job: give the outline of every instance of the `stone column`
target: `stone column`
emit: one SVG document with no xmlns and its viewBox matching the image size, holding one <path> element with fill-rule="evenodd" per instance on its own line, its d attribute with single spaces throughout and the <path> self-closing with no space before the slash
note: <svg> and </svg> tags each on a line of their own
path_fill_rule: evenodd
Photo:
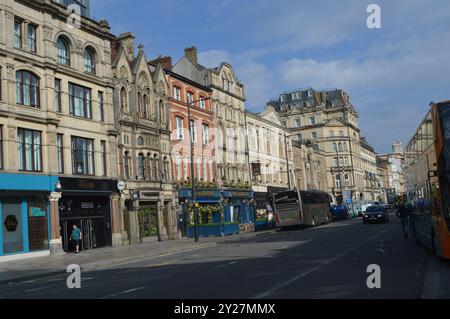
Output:
<svg viewBox="0 0 450 319">
<path fill-rule="evenodd" d="M 167 240 L 168 238 L 168 232 L 164 224 L 164 214 L 166 214 L 164 203 L 164 196 L 165 195 L 161 194 L 158 201 L 157 208 L 158 216 L 158 220 L 160 239 L 163 240 Z"/>
<path fill-rule="evenodd" d="M 120 211 L 119 201 L 120 197 L 118 194 L 114 194 L 110 196 L 111 205 L 111 209 L 112 231 L 112 246 L 115 247 L 121 246 L 125 243 L 123 243 L 122 232 L 121 234 L 122 229 L 121 227 L 122 221 Z"/>
<path fill-rule="evenodd" d="M 129 238 L 130 244 L 137 244 L 141 243 L 140 233 L 139 216 L 138 218 L 139 206 L 139 201 L 137 200 L 132 200 L 132 208 L 130 212 L 129 210 L 129 230 L 130 234 Z"/>
<path fill-rule="evenodd" d="M 59 200 L 62 196 L 61 193 L 56 192 L 52 192 L 49 197 L 50 203 L 50 242 L 49 246 L 51 255 L 61 255 L 63 252 L 61 234 L 60 230 L 59 207 Z"/>
</svg>

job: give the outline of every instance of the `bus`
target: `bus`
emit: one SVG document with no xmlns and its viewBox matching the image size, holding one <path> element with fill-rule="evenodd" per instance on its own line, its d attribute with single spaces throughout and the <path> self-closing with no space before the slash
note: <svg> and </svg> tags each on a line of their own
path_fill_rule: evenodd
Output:
<svg viewBox="0 0 450 319">
<path fill-rule="evenodd" d="M 277 193 L 273 195 L 273 199 L 275 215 L 276 227 L 281 228 L 295 226 L 308 226 L 312 227 L 330 222 L 330 196 L 326 193 L 318 191 L 310 191 L 290 190 Z"/>
<path fill-rule="evenodd" d="M 406 199 L 415 207 L 411 222 L 413 233 L 417 241 L 432 250 L 437 257 L 444 259 L 450 259 L 450 100 L 433 104 L 405 150 Z"/>
</svg>

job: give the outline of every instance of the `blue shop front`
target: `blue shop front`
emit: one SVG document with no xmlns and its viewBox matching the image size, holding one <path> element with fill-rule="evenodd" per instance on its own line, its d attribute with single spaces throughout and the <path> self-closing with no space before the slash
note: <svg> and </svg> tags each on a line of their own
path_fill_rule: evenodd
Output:
<svg viewBox="0 0 450 319">
<path fill-rule="evenodd" d="M 224 190 L 222 195 L 224 200 L 224 218 L 226 222 L 236 222 L 242 225 L 245 224 L 255 224 L 255 216 L 254 195 L 253 191 L 249 190 Z"/>
<path fill-rule="evenodd" d="M 0 173 L 0 218 L 1 222 L 0 233 L 0 256 L 50 251 L 50 206 L 49 197 L 51 193 L 55 191 L 58 180 L 57 176 Z"/>
<path fill-rule="evenodd" d="M 239 233 L 239 224 L 237 221 L 233 221 L 231 216 L 225 214 L 223 194 L 221 190 L 217 189 L 198 189 L 195 194 L 196 209 L 198 210 L 199 216 L 199 237 L 220 236 L 224 236 Z M 185 237 L 194 237 L 195 230 L 193 224 L 193 207 L 189 204 L 193 202 L 192 197 L 192 191 L 189 189 L 183 189 L 179 191 L 180 207 L 181 207 L 179 221 L 180 219 L 180 229 Z"/>
</svg>

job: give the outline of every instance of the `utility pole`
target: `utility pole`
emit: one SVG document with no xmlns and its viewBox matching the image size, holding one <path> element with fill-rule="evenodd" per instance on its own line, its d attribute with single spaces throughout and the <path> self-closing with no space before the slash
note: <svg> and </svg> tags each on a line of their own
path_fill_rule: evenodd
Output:
<svg viewBox="0 0 450 319">
<path fill-rule="evenodd" d="M 341 171 L 339 158 L 339 154 L 337 144 L 335 144 L 335 149 L 337 157 L 337 161 L 339 177 L 340 185 L 340 190 L 342 198 L 343 201 L 344 197 L 343 182 Z"/>
<path fill-rule="evenodd" d="M 192 204 L 194 215 L 194 232 L 195 242 L 199 242 L 199 222 L 198 209 L 196 203 L 196 195 L 195 191 L 196 185 L 195 175 L 194 154 L 194 136 L 193 131 L 194 127 L 192 127 L 191 122 L 191 107 L 196 103 L 203 101 L 210 100 L 210 98 L 205 98 L 200 100 L 194 101 L 187 101 L 188 115 L 188 126 L 189 130 L 190 148 L 191 170 L 191 192 Z"/>
<path fill-rule="evenodd" d="M 287 171 L 288 183 L 289 189 L 291 189 L 291 181 L 290 170 L 288 154 L 288 146 L 286 133 L 284 133 L 285 150 L 286 162 Z"/>
</svg>

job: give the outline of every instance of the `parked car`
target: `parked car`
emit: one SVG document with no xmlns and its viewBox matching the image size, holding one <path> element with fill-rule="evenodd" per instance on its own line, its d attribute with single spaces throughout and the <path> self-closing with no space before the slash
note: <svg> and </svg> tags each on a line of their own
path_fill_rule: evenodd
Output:
<svg viewBox="0 0 450 319">
<path fill-rule="evenodd" d="M 388 223 L 389 221 L 389 215 L 388 210 L 384 207 L 386 206 L 378 205 L 373 205 L 369 207 L 368 207 L 364 213 L 363 214 L 363 222 L 364 224 L 373 223 Z"/>
<path fill-rule="evenodd" d="M 332 205 L 330 209 L 331 214 L 332 218 L 333 221 L 340 220 L 348 220 L 350 216 L 349 213 L 349 211 L 346 205 L 341 204 L 339 205 Z"/>
</svg>

